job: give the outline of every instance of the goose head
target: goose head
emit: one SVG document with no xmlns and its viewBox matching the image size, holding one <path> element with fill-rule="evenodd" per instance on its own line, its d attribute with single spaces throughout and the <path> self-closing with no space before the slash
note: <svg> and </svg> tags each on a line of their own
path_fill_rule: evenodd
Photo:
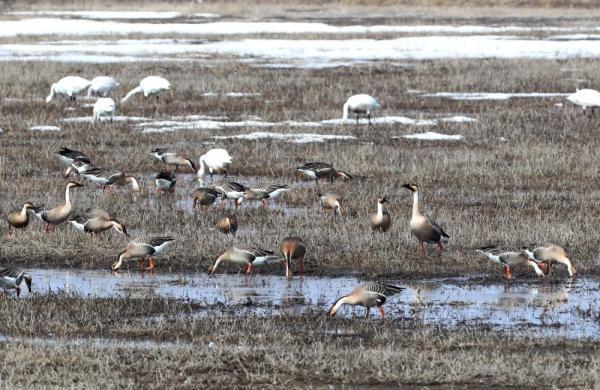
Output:
<svg viewBox="0 0 600 390">
<path fill-rule="evenodd" d="M 153 150 L 150 153 L 153 157 L 157 159 L 161 159 L 163 154 L 166 153 L 166 149 L 161 148 L 157 148 Z"/>
<path fill-rule="evenodd" d="M 418 192 L 418 186 L 416 184 L 412 184 L 413 183 L 409 184 L 405 184 L 401 186 L 405 188 L 406 188 L 410 191 L 414 193 L 414 192 Z"/>
<path fill-rule="evenodd" d="M 378 203 L 381 204 L 388 203 L 389 201 L 389 199 L 388 198 L 384 196 L 385 197 L 379 197 L 378 199 Z"/>
<path fill-rule="evenodd" d="M 124 225 L 118 221 L 113 219 L 109 220 L 112 222 L 113 226 L 114 229 L 118 232 L 125 235 L 127 237 L 129 237 L 129 235 Z"/>
<path fill-rule="evenodd" d="M 69 181 L 71 182 L 68 182 L 67 187 L 68 188 L 84 187 L 82 184 L 72 181 Z"/>
<path fill-rule="evenodd" d="M 343 171 L 335 171 L 335 177 L 344 181 L 347 181 L 352 180 L 352 176 L 349 174 Z"/>
</svg>

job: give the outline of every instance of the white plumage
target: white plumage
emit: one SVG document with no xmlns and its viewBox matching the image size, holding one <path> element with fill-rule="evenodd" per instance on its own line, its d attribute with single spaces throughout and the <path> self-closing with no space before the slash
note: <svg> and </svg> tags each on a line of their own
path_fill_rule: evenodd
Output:
<svg viewBox="0 0 600 390">
<path fill-rule="evenodd" d="M 47 96 L 46 101 L 47 103 L 51 101 L 55 95 L 60 95 L 68 98 L 71 100 L 75 100 L 76 95 L 80 94 L 90 86 L 91 82 L 88 80 L 81 77 L 75 76 L 68 76 L 61 79 L 56 83 L 52 84 L 50 94 Z"/>
<path fill-rule="evenodd" d="M 567 100 L 579 106 L 582 106 L 584 110 L 589 107 L 592 108 L 596 107 L 600 107 L 600 92 L 592 89 L 582 89 L 575 91 L 577 92 L 567 97 Z"/>
<path fill-rule="evenodd" d="M 376 99 L 369 95 L 363 94 L 358 94 L 350 97 L 346 102 L 343 107 L 343 120 L 348 120 L 348 113 L 353 113 L 357 115 L 357 122 L 359 115 L 366 115 L 370 122 L 372 110 L 373 111 L 381 107 L 380 106 Z"/>
<path fill-rule="evenodd" d="M 157 76 L 148 76 L 140 81 L 139 86 L 133 89 L 122 99 L 121 98 L 121 103 L 126 102 L 129 98 L 135 94 L 139 93 L 143 93 L 145 97 L 158 94 L 163 91 L 170 89 L 170 85 L 169 81 L 161 77 Z"/>
<path fill-rule="evenodd" d="M 116 110 L 115 101 L 111 98 L 99 98 L 94 105 L 93 110 L 93 120 L 94 122 L 98 120 L 102 117 L 106 117 L 107 116 L 111 118 L 111 122 Z"/>
<path fill-rule="evenodd" d="M 105 97 L 116 89 L 120 85 L 114 78 L 107 76 L 98 76 L 91 80 L 91 84 L 88 89 L 87 96 L 90 97 L 94 95 L 99 95 Z"/>
<path fill-rule="evenodd" d="M 223 149 L 211 149 L 199 158 L 199 162 L 200 166 L 197 173 L 199 181 L 203 181 L 203 177 L 207 172 L 212 175 L 215 173 L 220 173 L 226 171 L 232 161 L 232 158 L 229 154 L 227 150 Z"/>
</svg>

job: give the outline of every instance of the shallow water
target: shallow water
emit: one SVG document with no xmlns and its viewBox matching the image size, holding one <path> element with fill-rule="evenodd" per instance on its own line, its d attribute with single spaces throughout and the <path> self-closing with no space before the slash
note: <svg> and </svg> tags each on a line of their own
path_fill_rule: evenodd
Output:
<svg viewBox="0 0 600 390">
<path fill-rule="evenodd" d="M 493 329 L 520 333 L 532 336 L 553 336 L 600 339 L 600 324 L 595 320 L 598 316 L 594 303 L 600 296 L 597 279 L 580 278 L 570 281 L 526 281 L 509 283 L 481 283 L 481 277 L 464 278 L 431 279 L 398 284 L 408 287 L 400 295 L 389 300 L 385 307 L 387 318 L 412 319 L 423 323 L 451 327 L 475 325 L 486 325 Z M 169 274 L 158 271 L 153 274 L 137 272 L 132 261 L 131 270 L 114 275 L 104 270 L 76 270 L 42 269 L 30 270 L 34 278 L 34 293 L 43 294 L 62 291 L 88 297 L 167 297 L 192 300 L 204 303 L 245 304 L 244 312 L 265 315 L 281 312 L 299 314 L 307 308 L 326 311 L 336 298 L 349 292 L 362 281 L 354 277 L 326 278 L 317 277 L 295 278 L 289 282 L 282 276 L 256 274 L 250 277 L 240 274 L 219 274 L 210 277 L 203 273 L 186 274 L 182 273 Z M 339 316 L 364 316 L 364 308 L 347 306 L 340 310 Z M 21 297 L 26 298 L 30 294 L 26 292 Z"/>
</svg>

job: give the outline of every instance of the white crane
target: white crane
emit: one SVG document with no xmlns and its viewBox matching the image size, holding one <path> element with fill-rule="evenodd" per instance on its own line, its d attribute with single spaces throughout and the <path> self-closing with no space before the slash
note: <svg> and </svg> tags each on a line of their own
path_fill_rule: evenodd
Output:
<svg viewBox="0 0 600 390">
<path fill-rule="evenodd" d="M 114 100 L 111 98 L 99 98 L 94 105 L 93 110 L 93 122 L 95 122 L 101 118 L 106 116 L 110 117 L 111 123 L 116 112 L 116 108 Z"/>
<path fill-rule="evenodd" d="M 91 83 L 90 81 L 81 77 L 75 76 L 68 76 L 61 79 L 56 83 L 52 84 L 50 92 L 46 99 L 47 104 L 52 100 L 55 95 L 59 95 L 67 97 L 69 100 L 74 101 L 77 95 L 81 93 L 89 87 Z"/>
<path fill-rule="evenodd" d="M 157 95 L 161 92 L 170 89 L 170 85 L 169 81 L 161 77 L 157 76 L 148 76 L 141 80 L 138 86 L 130 91 L 122 100 L 121 98 L 121 103 L 125 102 L 132 96 L 138 93 L 143 93 L 144 97 L 148 97 L 152 95 Z"/>
<path fill-rule="evenodd" d="M 362 115 L 368 116 L 367 117 L 370 125 L 371 116 L 371 112 L 381 107 L 379 103 L 378 103 L 376 99 L 369 95 L 363 94 L 358 94 L 350 97 L 346 102 L 343 107 L 343 120 L 347 121 L 349 112 L 356 114 L 356 119 L 358 124 L 359 116 Z"/>
<path fill-rule="evenodd" d="M 99 76 L 91 79 L 91 84 L 87 92 L 87 96 L 90 97 L 94 95 L 99 95 L 105 97 L 115 90 L 120 85 L 114 78 L 107 76 Z"/>
<path fill-rule="evenodd" d="M 203 182 L 204 175 L 208 172 L 211 176 L 216 173 L 226 173 L 228 168 L 232 161 L 232 158 L 229 154 L 227 150 L 223 149 L 211 149 L 199 158 L 199 162 L 200 166 L 197 173 L 199 182 Z"/>
</svg>

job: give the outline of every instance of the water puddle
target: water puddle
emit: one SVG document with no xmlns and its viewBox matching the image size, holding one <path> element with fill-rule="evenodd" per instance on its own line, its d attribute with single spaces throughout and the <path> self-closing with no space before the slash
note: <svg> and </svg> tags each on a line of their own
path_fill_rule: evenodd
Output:
<svg viewBox="0 0 600 390">
<path fill-rule="evenodd" d="M 484 325 L 494 329 L 525 334 L 531 336 L 554 336 L 599 339 L 600 325 L 594 304 L 600 297 L 597 280 L 590 278 L 578 278 L 572 281 L 552 282 L 527 281 L 509 284 L 499 283 L 481 283 L 480 278 L 449 278 L 445 279 L 432 279 L 402 283 L 407 289 L 386 304 L 386 316 L 390 318 L 415 320 L 426 324 L 450 327 Z M 210 304 L 218 303 L 243 305 L 245 313 L 268 315 L 279 313 L 300 314 L 308 308 L 325 311 L 338 297 L 349 292 L 362 281 L 355 277 L 340 277 L 336 278 L 316 277 L 295 278 L 289 282 L 283 276 L 256 274 L 250 277 L 240 274 L 219 274 L 211 277 L 204 273 L 163 273 L 145 274 L 135 271 L 134 263 L 130 263 L 132 271 L 125 271 L 115 275 L 103 270 L 76 270 L 42 269 L 29 270 L 34 277 L 34 293 L 41 294 L 61 291 L 92 298 L 122 297 L 137 298 L 156 296 L 190 300 Z M 338 315 L 348 317 L 364 315 L 364 308 L 347 306 L 339 311 Z M 26 298 L 30 294 L 25 292 L 21 297 Z"/>
</svg>

